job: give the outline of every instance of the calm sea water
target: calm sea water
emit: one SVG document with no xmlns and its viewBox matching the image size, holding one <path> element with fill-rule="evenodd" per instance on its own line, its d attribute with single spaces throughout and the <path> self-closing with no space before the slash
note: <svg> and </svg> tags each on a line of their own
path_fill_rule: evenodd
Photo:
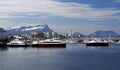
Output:
<svg viewBox="0 0 120 70">
<path fill-rule="evenodd" d="M 1 48 L 0 51 L 0 70 L 120 70 L 120 46 L 116 46 L 102 47 L 87 47 L 83 44 L 68 44 L 66 48 L 3 48 L 5 49 Z"/>
</svg>

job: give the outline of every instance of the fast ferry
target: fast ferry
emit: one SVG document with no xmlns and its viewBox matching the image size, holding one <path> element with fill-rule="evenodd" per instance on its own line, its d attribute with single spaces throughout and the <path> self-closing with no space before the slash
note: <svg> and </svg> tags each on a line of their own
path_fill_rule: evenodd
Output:
<svg viewBox="0 0 120 70">
<path fill-rule="evenodd" d="M 66 47 L 66 43 L 60 40 L 51 39 L 47 39 L 45 40 L 37 41 L 33 41 L 31 44 L 32 47 L 38 47 L 41 48 L 39 47 L 46 48 L 65 48 Z"/>
</svg>

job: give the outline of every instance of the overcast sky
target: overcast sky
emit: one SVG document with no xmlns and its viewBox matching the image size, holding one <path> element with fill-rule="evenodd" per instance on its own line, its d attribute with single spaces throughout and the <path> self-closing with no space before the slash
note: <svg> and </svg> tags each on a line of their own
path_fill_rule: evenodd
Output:
<svg viewBox="0 0 120 70">
<path fill-rule="evenodd" d="M 0 0 L 0 27 L 5 28 L 13 27 L 16 26 L 37 25 L 42 24 L 46 24 L 52 29 L 55 31 L 60 32 L 67 32 L 71 30 L 82 33 L 87 34 L 94 32 L 98 30 L 113 30 L 118 33 L 120 33 L 120 0 Z"/>
</svg>

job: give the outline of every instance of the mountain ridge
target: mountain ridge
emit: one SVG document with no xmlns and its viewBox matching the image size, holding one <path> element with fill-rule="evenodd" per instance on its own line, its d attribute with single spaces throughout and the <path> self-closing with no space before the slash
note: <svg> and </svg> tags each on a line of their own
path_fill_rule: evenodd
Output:
<svg viewBox="0 0 120 70">
<path fill-rule="evenodd" d="M 27 34 L 31 34 L 33 32 L 52 32 L 54 31 L 47 26 L 49 25 L 38 25 L 34 26 L 24 26 L 18 27 L 14 27 L 7 29 L 7 33 L 10 34 L 23 34 L 23 33 Z"/>
<path fill-rule="evenodd" d="M 119 34 L 112 30 L 105 31 L 103 30 L 99 30 L 89 35 L 98 36 L 120 36 L 120 34 Z"/>
<path fill-rule="evenodd" d="M 54 31 L 50 28 L 49 27 L 48 25 L 37 25 L 35 26 L 28 26 L 14 27 L 9 28 L 6 30 L 3 29 L 5 28 L 0 28 L 0 34 L 6 33 L 7 34 L 31 34 L 33 32 L 39 32 L 37 33 L 44 32 L 52 32 Z M 92 36 L 120 36 L 120 34 L 119 34 L 112 30 L 99 30 L 97 31 L 88 35 Z M 73 32 L 73 35 L 77 35 L 75 36 L 79 35 L 83 35 L 82 36 L 86 35 L 79 32 Z"/>
</svg>

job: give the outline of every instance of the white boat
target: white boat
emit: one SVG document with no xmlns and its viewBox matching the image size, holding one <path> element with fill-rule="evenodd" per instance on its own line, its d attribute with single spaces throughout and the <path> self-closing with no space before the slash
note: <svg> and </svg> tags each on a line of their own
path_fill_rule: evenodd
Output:
<svg viewBox="0 0 120 70">
<path fill-rule="evenodd" d="M 65 42 L 69 44 L 75 44 L 79 41 L 75 40 L 71 40 L 67 39 Z"/>
<path fill-rule="evenodd" d="M 115 43 L 115 46 L 120 46 L 120 39 L 119 41 Z"/>
<path fill-rule="evenodd" d="M 42 40 L 38 42 L 40 43 L 65 43 L 63 41 L 55 39 L 45 39 L 47 40 Z"/>
<path fill-rule="evenodd" d="M 48 39 L 44 40 L 38 41 L 33 41 L 31 45 L 33 46 L 31 47 L 43 47 L 44 48 L 48 47 L 51 48 L 49 47 L 54 48 L 65 48 L 66 47 L 66 43 L 60 40 Z"/>
<path fill-rule="evenodd" d="M 17 39 L 15 39 L 13 40 L 8 43 L 7 44 L 8 47 L 24 47 L 28 45 L 24 43 L 24 41 Z"/>
<path fill-rule="evenodd" d="M 117 42 L 116 43 L 120 44 L 120 40 Z"/>
<path fill-rule="evenodd" d="M 109 46 L 109 43 L 107 42 L 105 42 L 100 39 L 94 39 L 85 43 L 87 47 L 88 46 Z"/>
</svg>

